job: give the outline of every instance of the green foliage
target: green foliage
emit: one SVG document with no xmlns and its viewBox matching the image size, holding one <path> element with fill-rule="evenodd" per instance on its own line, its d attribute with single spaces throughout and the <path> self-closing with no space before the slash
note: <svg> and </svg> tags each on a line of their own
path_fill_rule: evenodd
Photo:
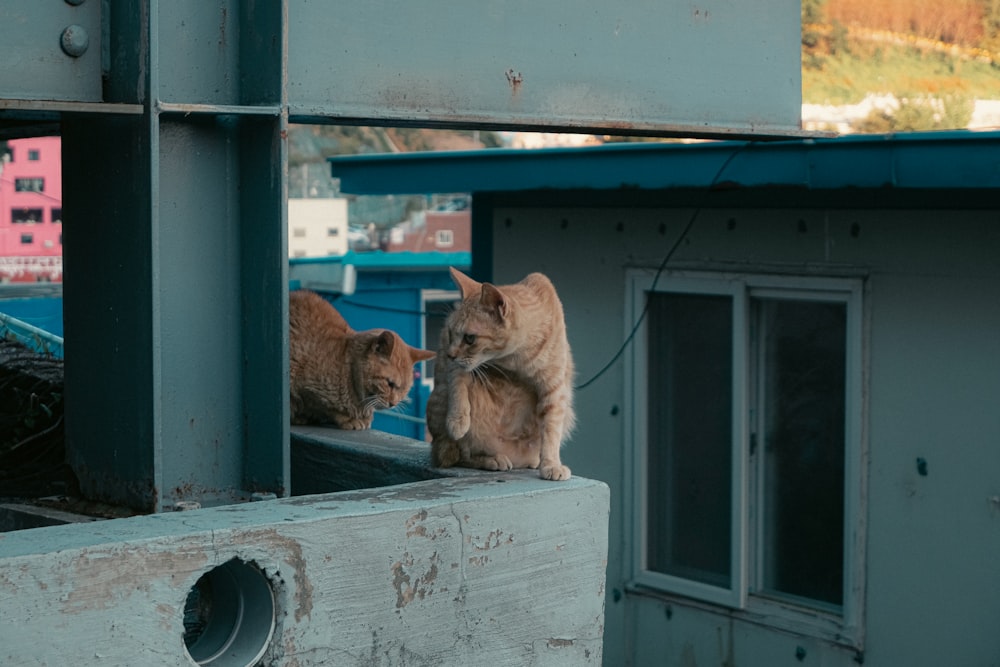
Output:
<svg viewBox="0 0 1000 667">
<path fill-rule="evenodd" d="M 916 49 L 886 44 L 866 44 L 852 41 L 849 53 L 845 52 L 823 56 L 821 68 L 809 68 L 803 57 L 802 82 L 803 102 L 819 104 L 857 104 L 869 93 L 892 93 L 898 98 L 909 96 L 938 96 L 950 94 L 965 96 L 971 99 L 997 99 L 1000 89 L 1000 71 L 990 64 L 974 60 L 964 60 L 945 54 L 925 53 Z"/>
<path fill-rule="evenodd" d="M 801 5 L 801 16 L 803 25 L 812 24 L 820 24 L 824 22 L 825 18 L 824 5 L 826 0 L 802 0 Z"/>
<path fill-rule="evenodd" d="M 833 21 L 828 43 L 828 50 L 831 56 L 835 56 L 841 54 L 850 54 L 851 50 L 848 38 L 848 30 L 843 24 L 838 21 Z"/>
<path fill-rule="evenodd" d="M 973 100 L 965 95 L 950 94 L 939 97 L 923 96 L 909 96 L 900 98 L 898 107 L 893 110 L 874 110 L 864 119 L 854 125 L 853 130 L 859 133 L 878 134 L 901 132 L 930 131 L 967 127 L 973 111 Z"/>
<path fill-rule="evenodd" d="M 324 125 L 291 125 L 289 132 L 289 165 L 295 167 L 305 164 L 320 163 L 333 156 L 342 155 L 440 150 L 443 145 L 459 142 L 466 148 L 499 147 L 502 143 L 497 133 L 489 131 L 471 132 L 467 130 L 435 130 L 420 128 Z"/>
<path fill-rule="evenodd" d="M 995 54 L 1000 54 L 1000 0 L 982 0 L 983 6 L 983 36 L 980 46 L 985 49 Z"/>
<path fill-rule="evenodd" d="M 801 39 L 802 49 L 802 62 L 804 68 L 815 69 L 821 69 L 823 62 L 823 53 L 825 49 L 823 42 L 823 34 L 818 28 L 824 21 L 823 7 L 825 0 L 802 0 L 801 7 L 801 22 L 803 27 Z"/>
</svg>

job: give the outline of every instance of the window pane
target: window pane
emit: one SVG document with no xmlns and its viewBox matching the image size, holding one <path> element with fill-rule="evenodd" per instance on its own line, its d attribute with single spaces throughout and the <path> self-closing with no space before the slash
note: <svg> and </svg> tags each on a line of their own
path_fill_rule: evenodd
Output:
<svg viewBox="0 0 1000 667">
<path fill-rule="evenodd" d="M 44 178 L 15 178 L 15 191 L 20 192 L 44 192 Z"/>
<path fill-rule="evenodd" d="M 424 348 L 434 350 L 438 348 L 442 330 L 446 319 L 454 307 L 453 300 L 441 301 L 427 300 L 425 304 L 424 324 L 425 328 L 424 335 Z M 425 379 L 430 380 L 434 378 L 434 368 L 435 358 L 425 361 Z"/>
<path fill-rule="evenodd" d="M 762 300 L 758 302 L 764 339 L 764 403 L 765 433 L 764 464 L 764 586 L 768 590 L 841 606 L 843 589 L 846 335 L 846 304 L 808 301 Z"/>
<path fill-rule="evenodd" d="M 656 293 L 649 295 L 648 328 L 649 352 L 648 409 L 649 413 L 647 539 L 647 569 L 723 587 L 730 587 L 731 520 L 732 364 L 732 298 L 727 296 Z"/>
<path fill-rule="evenodd" d="M 43 211 L 41 208 L 18 208 L 11 210 L 11 217 L 12 223 L 16 224 L 41 223 Z"/>
</svg>

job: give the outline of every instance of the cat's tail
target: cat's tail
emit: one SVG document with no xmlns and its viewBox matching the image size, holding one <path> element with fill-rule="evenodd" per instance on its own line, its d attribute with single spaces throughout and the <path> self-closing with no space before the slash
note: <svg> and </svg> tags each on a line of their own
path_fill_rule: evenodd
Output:
<svg viewBox="0 0 1000 667">
<path fill-rule="evenodd" d="M 431 462 L 434 467 L 443 468 L 452 467 L 458 464 L 461 458 L 461 450 L 457 442 L 449 438 L 443 436 L 433 437 L 431 444 Z"/>
</svg>

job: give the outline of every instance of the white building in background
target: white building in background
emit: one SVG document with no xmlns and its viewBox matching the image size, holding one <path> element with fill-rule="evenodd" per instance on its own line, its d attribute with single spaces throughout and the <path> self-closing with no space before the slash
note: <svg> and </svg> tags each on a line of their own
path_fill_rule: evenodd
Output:
<svg viewBox="0 0 1000 667">
<path fill-rule="evenodd" d="M 288 252 L 290 258 L 307 257 L 319 257 L 331 255 L 344 255 L 348 249 L 348 201 L 342 198 L 289 198 L 288 203 Z"/>
</svg>

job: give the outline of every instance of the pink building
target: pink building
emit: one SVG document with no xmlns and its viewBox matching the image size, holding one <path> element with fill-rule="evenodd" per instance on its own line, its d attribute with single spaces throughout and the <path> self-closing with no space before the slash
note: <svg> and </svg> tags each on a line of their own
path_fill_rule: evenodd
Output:
<svg viewBox="0 0 1000 667">
<path fill-rule="evenodd" d="M 61 141 L 59 137 L 38 137 L 9 140 L 0 160 L 0 282 L 62 281 L 62 200 Z"/>
</svg>

